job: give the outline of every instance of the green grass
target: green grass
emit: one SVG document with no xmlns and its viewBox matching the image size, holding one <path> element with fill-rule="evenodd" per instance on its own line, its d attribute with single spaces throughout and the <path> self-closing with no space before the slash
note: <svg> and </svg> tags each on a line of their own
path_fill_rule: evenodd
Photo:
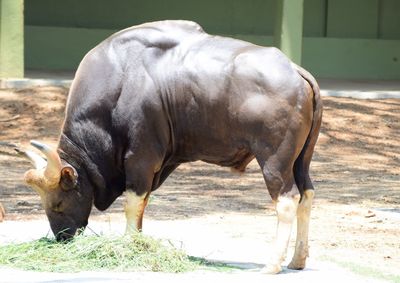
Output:
<svg viewBox="0 0 400 283">
<path fill-rule="evenodd" d="M 139 233 L 133 235 L 125 236 L 77 236 L 72 240 L 68 242 L 57 242 L 52 239 L 44 238 L 34 241 L 16 244 L 9 244 L 0 246 L 0 265 L 27 270 L 54 272 L 71 272 L 101 270 L 120 271 L 148 271 L 171 272 L 175 273 L 195 270 L 202 265 L 199 261 L 192 260 L 182 251 L 166 245 L 159 241 Z"/>
</svg>

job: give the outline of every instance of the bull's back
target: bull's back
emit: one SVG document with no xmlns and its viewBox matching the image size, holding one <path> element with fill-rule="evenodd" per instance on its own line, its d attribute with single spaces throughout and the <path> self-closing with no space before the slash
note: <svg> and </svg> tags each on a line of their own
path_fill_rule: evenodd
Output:
<svg viewBox="0 0 400 283">
<path fill-rule="evenodd" d="M 220 164 L 234 163 L 235 155 L 247 155 L 251 150 L 251 145 L 261 136 L 267 139 L 281 133 L 287 125 L 281 122 L 278 130 L 275 121 L 283 121 L 291 110 L 298 104 L 298 94 L 295 89 L 303 82 L 290 65 L 289 60 L 277 49 L 257 46 L 250 43 L 234 39 L 208 35 L 195 23 L 183 21 L 165 21 L 146 24 L 124 30 L 112 36 L 90 52 L 81 63 L 70 97 L 74 106 L 79 105 L 82 115 L 94 112 L 100 116 L 123 121 L 122 129 L 131 131 L 132 123 L 138 128 L 155 128 L 145 123 L 157 123 L 159 119 L 168 120 L 172 129 L 175 151 L 179 159 L 195 160 L 200 159 Z M 142 116 L 143 105 L 146 105 L 146 112 Z M 100 107 L 102 111 L 87 109 Z M 142 127 L 137 127 L 137 123 L 143 123 Z M 105 124 L 118 124 L 113 121 Z M 115 117 L 111 117 L 111 111 Z"/>
<path fill-rule="evenodd" d="M 289 125 L 292 109 L 301 108 L 306 104 L 310 105 L 308 97 L 302 95 L 303 80 L 292 67 L 290 61 L 277 49 L 257 46 L 243 41 L 228 38 L 208 36 L 196 38 L 162 54 L 147 71 L 156 83 L 158 92 L 165 105 L 169 105 L 168 114 L 173 124 L 173 132 L 178 160 L 201 160 L 234 167 L 251 156 L 252 146 L 259 139 L 263 139 L 266 147 L 270 143 L 280 143 L 281 137 L 275 137 L 283 134 Z"/>
</svg>

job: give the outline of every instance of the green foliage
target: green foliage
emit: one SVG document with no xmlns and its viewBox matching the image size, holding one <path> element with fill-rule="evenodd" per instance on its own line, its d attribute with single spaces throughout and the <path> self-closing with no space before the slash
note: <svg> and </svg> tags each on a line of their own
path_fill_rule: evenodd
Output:
<svg viewBox="0 0 400 283">
<path fill-rule="evenodd" d="M 51 239 L 45 238 L 30 242 L 0 246 L 0 265 L 5 265 L 11 267 L 37 271 L 60 272 L 71 272 L 100 270 L 123 271 L 144 271 L 175 272 L 182 272 L 194 270 L 200 264 L 190 260 L 183 252 L 172 247 L 164 245 L 161 241 L 153 239 L 142 234 L 138 233 L 133 235 L 125 236 L 77 236 L 72 240 L 68 242 L 57 242 Z"/>
</svg>

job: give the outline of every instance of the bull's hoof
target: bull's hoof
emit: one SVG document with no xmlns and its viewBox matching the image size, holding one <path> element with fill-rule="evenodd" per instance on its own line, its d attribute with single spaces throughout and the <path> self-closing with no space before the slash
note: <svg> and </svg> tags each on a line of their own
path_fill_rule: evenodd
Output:
<svg viewBox="0 0 400 283">
<path fill-rule="evenodd" d="M 266 274 L 276 274 L 282 271 L 282 269 L 281 265 L 275 264 L 267 264 L 261 271 L 261 273 Z"/>
<path fill-rule="evenodd" d="M 305 260 L 292 260 L 288 266 L 288 269 L 297 270 L 303 270 L 305 267 Z"/>
</svg>

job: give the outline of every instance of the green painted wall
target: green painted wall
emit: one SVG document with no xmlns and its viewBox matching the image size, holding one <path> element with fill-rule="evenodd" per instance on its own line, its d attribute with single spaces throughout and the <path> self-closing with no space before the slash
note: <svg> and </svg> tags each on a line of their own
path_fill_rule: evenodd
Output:
<svg viewBox="0 0 400 283">
<path fill-rule="evenodd" d="M 377 79 L 400 80 L 400 40 L 353 39 L 343 38 L 303 38 L 303 66 L 310 71 L 320 77 L 331 78 L 366 79 Z"/>
<path fill-rule="evenodd" d="M 277 3 L 276 18 L 274 39 L 274 45 L 278 47 L 282 51 L 294 62 L 301 65 L 302 50 L 303 28 L 303 0 L 298 0 L 294 1 L 290 0 L 278 0 Z"/>
<path fill-rule="evenodd" d="M 120 29 L 145 22 L 166 19 L 184 19 L 198 21 L 208 32 L 227 34 L 272 34 L 275 20 L 275 0 L 167 0 L 84 0 L 26 0 L 26 25 L 43 26 L 73 27 L 102 29 Z"/>
<path fill-rule="evenodd" d="M 26 63 L 28 68 L 75 69 L 86 52 L 115 31 L 144 22 L 167 19 L 184 19 L 197 21 L 209 33 L 231 36 L 250 41 L 262 45 L 272 45 L 272 39 L 275 17 L 276 0 L 205 0 L 201 1 L 193 0 L 118 0 L 114 1 L 104 0 L 87 0 L 83 1 L 71 0 L 56 1 L 52 0 L 27 0 L 25 6 L 25 27 Z"/>
<path fill-rule="evenodd" d="M 379 0 L 335 0 L 333 1 L 328 1 L 327 26 L 327 37 L 356 38 L 377 38 L 378 28 L 378 4 Z"/>
<path fill-rule="evenodd" d="M 400 79 L 400 0 L 305 0 L 304 14 L 303 65 L 315 74 L 320 77 L 363 79 Z"/>
<path fill-rule="evenodd" d="M 25 60 L 27 68 L 52 69 L 75 69 L 85 53 L 116 30 L 144 22 L 165 19 L 185 19 L 197 21 L 209 33 L 233 36 L 262 45 L 273 45 L 277 6 L 277 0 L 114 0 L 25 0 Z M 400 0 L 304 0 L 302 64 L 318 77 L 383 79 L 400 79 Z"/>
<path fill-rule="evenodd" d="M 76 68 L 83 57 L 88 51 L 117 30 L 58 27 L 34 26 L 25 26 L 26 58 L 25 62 L 28 68 L 39 69 L 72 70 Z M 227 36 L 231 36 L 257 44 L 267 46 L 273 45 L 273 36 L 245 34 L 241 35 L 231 35 L 227 34 Z"/>
<path fill-rule="evenodd" d="M 86 53 L 104 39 L 117 30 L 105 30 L 97 29 L 75 28 L 55 27 L 39 26 L 25 26 L 26 59 L 25 63 L 28 68 L 39 69 L 72 70 L 76 68 Z"/>
<path fill-rule="evenodd" d="M 322 37 L 345 38 L 362 38 L 393 39 L 400 40 L 400 0 L 304 0 L 304 25 L 303 32 L 305 37 Z"/>
<path fill-rule="evenodd" d="M 324 1 L 318 0 L 304 0 L 304 4 L 303 27 L 303 35 L 307 37 L 326 37 L 326 23 L 327 1 L 323 0 Z"/>
<path fill-rule="evenodd" d="M 0 0 L 0 77 L 23 77 L 24 75 L 23 39 L 24 24 L 23 11 L 23 0 Z"/>
<path fill-rule="evenodd" d="M 379 18 L 380 20 L 378 24 L 378 37 L 384 39 L 400 39 L 400 0 L 381 0 L 378 7 L 379 11 Z"/>
</svg>

